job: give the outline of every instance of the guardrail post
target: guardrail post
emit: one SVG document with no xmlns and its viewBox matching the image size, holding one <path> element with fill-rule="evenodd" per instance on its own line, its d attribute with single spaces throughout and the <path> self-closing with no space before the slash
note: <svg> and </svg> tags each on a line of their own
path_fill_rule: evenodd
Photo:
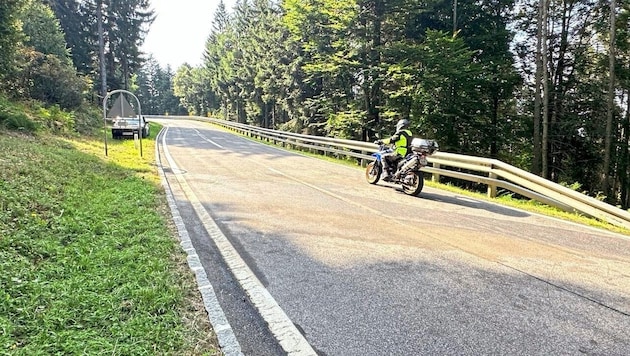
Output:
<svg viewBox="0 0 630 356">
<path fill-rule="evenodd" d="M 432 176 L 432 181 L 438 183 L 440 182 L 440 174 L 436 173 L 433 173 Z M 437 169 L 441 168 L 439 163 L 433 163 L 433 165 L 432 166 Z"/>
<path fill-rule="evenodd" d="M 491 198 L 496 198 L 497 194 L 497 186 L 493 184 L 488 184 L 487 193 L 488 197 Z M 490 179 L 494 179 L 498 178 L 497 174 L 491 171 L 488 175 Z M 490 166 L 491 170 L 493 168 L 492 165 Z"/>
</svg>

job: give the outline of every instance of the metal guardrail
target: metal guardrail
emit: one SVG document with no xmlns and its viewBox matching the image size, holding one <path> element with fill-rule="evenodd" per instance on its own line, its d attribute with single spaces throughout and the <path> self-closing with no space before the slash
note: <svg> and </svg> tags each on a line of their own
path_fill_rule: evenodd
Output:
<svg viewBox="0 0 630 356">
<path fill-rule="evenodd" d="M 620 227 L 630 229 L 630 212 L 623 210 L 520 169 L 498 160 L 443 152 L 437 152 L 428 158 L 430 165 L 422 170 L 432 174 L 432 181 L 440 182 L 440 175 L 487 185 L 489 197 L 495 198 L 499 187 L 548 205 L 570 212 L 575 212 L 590 216 Z M 369 161 L 375 159 L 370 155 L 379 148 L 374 143 L 299 134 L 263 128 L 217 119 L 192 116 L 146 116 L 147 118 L 174 119 L 185 119 L 209 122 L 245 135 L 284 146 L 305 148 L 317 152 L 357 158 L 363 166 Z"/>
</svg>

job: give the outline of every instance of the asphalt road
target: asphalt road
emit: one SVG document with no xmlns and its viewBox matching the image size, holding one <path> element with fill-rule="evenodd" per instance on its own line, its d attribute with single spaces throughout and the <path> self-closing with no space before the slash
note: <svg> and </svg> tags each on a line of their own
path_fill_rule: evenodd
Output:
<svg viewBox="0 0 630 356">
<path fill-rule="evenodd" d="M 408 197 L 385 184 L 367 185 L 362 170 L 299 155 L 248 140 L 202 122 L 179 120 L 156 120 L 165 126 L 159 151 L 166 174 L 191 239 L 244 355 L 274 355 L 287 353 L 286 342 L 278 341 L 278 331 L 268 327 L 276 322 L 260 316 L 273 307 L 260 307 L 245 287 L 238 267 L 221 252 L 225 243 L 214 240 L 215 235 L 223 235 L 254 274 L 264 290 L 253 294 L 269 294 L 276 304 L 271 319 L 279 308 L 319 355 L 630 355 L 630 238 L 425 187 L 419 197 Z M 216 228 L 208 230 L 208 218 Z"/>
</svg>

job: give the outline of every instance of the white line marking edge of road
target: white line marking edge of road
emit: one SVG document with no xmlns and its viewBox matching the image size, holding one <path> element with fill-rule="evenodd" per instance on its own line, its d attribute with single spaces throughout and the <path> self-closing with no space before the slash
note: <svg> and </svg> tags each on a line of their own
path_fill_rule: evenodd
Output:
<svg viewBox="0 0 630 356">
<path fill-rule="evenodd" d="M 166 143 L 166 130 L 162 137 L 162 146 L 167 160 L 180 186 L 189 199 L 202 224 L 217 246 L 224 260 L 260 314 L 267 323 L 270 330 L 282 348 L 290 355 L 318 355 L 271 295 L 254 274 L 203 206 L 181 174 L 176 174 L 179 170 L 169 153 Z M 194 247 L 190 243 L 195 255 Z M 158 162 L 158 167 L 163 167 Z"/>
<path fill-rule="evenodd" d="M 234 356 L 239 356 L 243 355 L 240 345 L 219 303 L 213 288 L 209 281 L 206 273 L 197 254 L 176 204 L 173 194 L 164 172 L 163 167 L 159 158 L 159 145 L 156 145 L 155 151 L 156 162 L 163 187 L 164 187 L 167 199 L 171 212 L 173 220 L 177 228 L 182 248 L 187 254 L 187 259 L 189 267 L 195 275 L 199 292 L 201 293 L 202 299 L 210 321 L 218 340 L 222 350 L 225 355 Z M 168 130 L 167 126 L 158 135 L 164 139 Z M 177 168 L 173 161 L 169 159 L 169 165 L 174 172 Z"/>
</svg>

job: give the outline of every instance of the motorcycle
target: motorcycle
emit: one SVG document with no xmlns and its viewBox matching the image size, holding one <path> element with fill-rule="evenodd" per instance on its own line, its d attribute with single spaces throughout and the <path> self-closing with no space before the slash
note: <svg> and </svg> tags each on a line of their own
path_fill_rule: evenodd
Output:
<svg viewBox="0 0 630 356">
<path fill-rule="evenodd" d="M 418 138 L 413 138 L 410 147 L 410 152 L 404 158 L 400 158 L 392 164 L 388 165 L 390 170 L 389 175 L 390 179 L 385 181 L 402 186 L 402 190 L 405 194 L 416 196 L 422 191 L 424 184 L 424 179 L 423 174 L 420 169 L 428 165 L 427 157 L 431 155 L 438 150 L 438 144 L 434 140 L 430 140 Z M 381 141 L 374 142 L 379 145 L 378 151 L 372 154 L 376 159 L 366 167 L 366 179 L 368 183 L 375 184 L 381 179 L 381 175 L 383 171 L 383 164 L 382 162 L 384 154 L 393 152 L 393 148 L 385 144 Z"/>
</svg>

